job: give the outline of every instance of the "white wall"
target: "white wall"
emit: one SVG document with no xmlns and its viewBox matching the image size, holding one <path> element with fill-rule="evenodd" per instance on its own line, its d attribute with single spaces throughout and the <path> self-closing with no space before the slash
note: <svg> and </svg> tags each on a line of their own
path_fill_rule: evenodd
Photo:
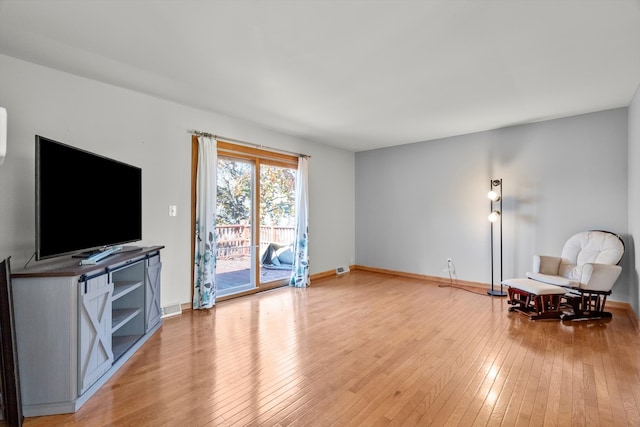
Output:
<svg viewBox="0 0 640 427">
<path fill-rule="evenodd" d="M 521 277 L 531 269 L 532 255 L 537 254 L 559 255 L 565 240 L 576 232 L 589 229 L 602 229 L 617 232 L 628 245 L 627 172 L 627 108 L 602 112 L 395 147 L 356 153 L 356 264 L 443 277 L 447 257 L 453 258 L 459 279 L 485 283 L 490 283 L 490 226 L 487 217 L 490 207 L 487 195 L 491 179 L 503 178 L 504 278 Z M 614 288 L 613 299 L 627 302 L 629 294 L 625 257 L 623 261 L 623 274 Z"/>
<path fill-rule="evenodd" d="M 247 122 L 181 105 L 0 55 L 0 104 L 8 110 L 8 151 L 4 164 L 0 166 L 0 257 L 12 256 L 12 269 L 20 268 L 34 252 L 35 233 L 34 228 L 34 135 L 38 134 L 141 167 L 143 172 L 143 244 L 159 244 L 167 246 L 163 252 L 162 305 L 190 302 L 190 241 L 190 217 L 191 137 L 186 130 L 196 129 L 268 146 L 311 155 L 310 172 L 310 262 L 312 274 L 333 269 L 354 259 L 354 153 L 270 131 Z M 117 197 L 105 196 L 105 209 L 125 208 L 118 205 Z M 171 203 L 178 206 L 178 217 L 168 217 L 168 207 Z M 61 209 L 74 209 L 76 206 L 61 206 Z"/>
<path fill-rule="evenodd" d="M 630 241 L 627 248 L 630 253 L 629 259 L 630 263 L 629 276 L 629 301 L 635 310 L 636 314 L 640 314 L 640 289 L 638 271 L 637 269 L 640 264 L 640 251 L 635 250 L 635 242 L 640 241 L 640 125 L 640 86 L 636 91 L 628 110 L 628 139 L 629 143 L 628 160 L 628 179 L 629 229 Z"/>
</svg>

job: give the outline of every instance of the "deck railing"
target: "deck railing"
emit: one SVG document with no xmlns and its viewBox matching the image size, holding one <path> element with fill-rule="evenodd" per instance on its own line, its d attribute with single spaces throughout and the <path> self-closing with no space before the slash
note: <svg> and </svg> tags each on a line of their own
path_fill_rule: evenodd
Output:
<svg viewBox="0 0 640 427">
<path fill-rule="evenodd" d="M 231 258 L 243 256 L 247 256 L 251 254 L 251 225 L 239 224 L 241 225 L 230 225 L 216 226 L 217 258 Z M 273 226 L 260 226 L 260 249 L 263 250 L 272 242 L 284 245 L 294 244 L 295 236 L 295 227 Z"/>
</svg>

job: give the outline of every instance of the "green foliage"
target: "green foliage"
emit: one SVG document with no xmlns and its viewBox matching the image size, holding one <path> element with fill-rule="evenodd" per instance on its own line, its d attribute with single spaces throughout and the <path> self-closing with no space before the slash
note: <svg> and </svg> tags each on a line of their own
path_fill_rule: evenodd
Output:
<svg viewBox="0 0 640 427">
<path fill-rule="evenodd" d="M 250 223 L 251 219 L 252 167 L 251 163 L 221 158 L 218 162 L 217 181 L 217 201 L 216 224 L 221 225 L 240 224 L 241 222 Z M 260 173 L 260 223 L 271 225 L 293 225 L 295 216 L 294 208 L 295 204 L 295 170 L 267 165 L 262 165 Z"/>
<path fill-rule="evenodd" d="M 238 224 L 242 221 L 250 222 L 251 202 L 251 187 L 252 169 L 251 164 L 242 162 L 223 159 L 218 159 L 217 184 L 217 193 L 216 224 L 223 225 Z"/>
<path fill-rule="evenodd" d="M 295 217 L 295 175 L 296 171 L 294 169 L 284 168 L 266 165 L 261 165 L 261 181 L 260 188 L 261 192 L 260 207 L 261 224 L 276 225 L 294 225 L 293 220 Z"/>
</svg>

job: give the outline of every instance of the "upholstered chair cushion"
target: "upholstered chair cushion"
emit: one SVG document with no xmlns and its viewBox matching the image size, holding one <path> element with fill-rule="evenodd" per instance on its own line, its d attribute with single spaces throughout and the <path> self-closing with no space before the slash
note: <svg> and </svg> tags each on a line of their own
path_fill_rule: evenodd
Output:
<svg viewBox="0 0 640 427">
<path fill-rule="evenodd" d="M 608 232 L 600 231 L 587 231 L 573 235 L 564 245 L 561 256 L 566 263 L 580 265 L 587 263 L 592 263 L 616 265 L 620 262 L 624 252 L 624 246 L 620 239 L 617 235 Z"/>
<path fill-rule="evenodd" d="M 541 282 L 558 286 L 569 287 L 579 287 L 581 282 L 574 280 L 570 279 L 562 276 L 556 275 L 545 274 L 534 272 L 528 272 L 527 275 L 528 278 Z"/>
<path fill-rule="evenodd" d="M 533 271 L 543 274 L 550 275 L 559 275 L 559 269 L 562 259 L 561 257 L 534 255 L 534 260 Z"/>
<path fill-rule="evenodd" d="M 572 236 L 565 244 L 560 258 L 538 255 L 534 256 L 533 271 L 526 274 L 528 278 L 546 283 L 567 287 L 603 291 L 611 290 L 621 271 L 621 267 L 617 265 L 620 261 L 624 252 L 624 245 L 617 235 L 601 231 L 585 231 Z"/>
</svg>

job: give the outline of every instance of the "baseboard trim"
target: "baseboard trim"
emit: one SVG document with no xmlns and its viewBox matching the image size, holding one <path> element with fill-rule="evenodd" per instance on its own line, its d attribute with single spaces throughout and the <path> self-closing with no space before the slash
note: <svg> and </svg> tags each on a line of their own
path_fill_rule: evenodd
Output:
<svg viewBox="0 0 640 427">
<path fill-rule="evenodd" d="M 326 271 L 317 273 L 310 275 L 310 278 L 311 282 L 327 278 L 332 277 L 337 275 L 335 270 L 328 270 L 330 271 Z"/>
<path fill-rule="evenodd" d="M 438 285 L 451 285 L 452 283 L 456 285 L 461 286 L 476 288 L 487 290 L 491 289 L 491 285 L 486 283 L 469 281 L 457 279 L 453 280 L 443 277 L 420 274 L 379 268 L 360 265 L 351 266 L 351 270 L 358 270 L 378 273 L 426 281 Z"/>
<path fill-rule="evenodd" d="M 618 309 L 626 311 L 628 316 L 630 320 L 633 324 L 636 330 L 636 331 L 640 332 L 640 320 L 634 310 L 630 303 L 617 301 L 607 300 L 605 307 Z"/>
</svg>

